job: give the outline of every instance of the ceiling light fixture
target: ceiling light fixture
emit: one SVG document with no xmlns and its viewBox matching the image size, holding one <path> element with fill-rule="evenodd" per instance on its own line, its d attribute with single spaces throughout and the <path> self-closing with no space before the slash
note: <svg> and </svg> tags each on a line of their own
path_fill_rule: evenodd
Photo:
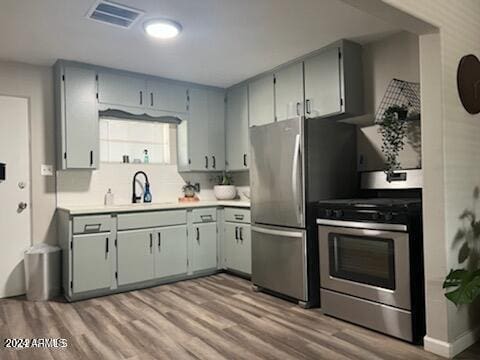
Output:
<svg viewBox="0 0 480 360">
<path fill-rule="evenodd" d="M 147 21 L 144 25 L 144 29 L 147 34 L 152 37 L 160 39 L 170 39 L 174 38 L 178 36 L 182 30 L 182 26 L 178 23 L 174 21 L 166 19 L 155 19 Z"/>
</svg>

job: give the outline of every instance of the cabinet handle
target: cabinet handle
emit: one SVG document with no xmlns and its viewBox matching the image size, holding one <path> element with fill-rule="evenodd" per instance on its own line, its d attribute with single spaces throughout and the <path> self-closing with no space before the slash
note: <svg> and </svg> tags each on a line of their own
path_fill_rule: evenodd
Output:
<svg viewBox="0 0 480 360">
<path fill-rule="evenodd" d="M 106 241 L 106 254 L 110 253 L 109 252 L 109 239 L 107 236 Z"/>
<path fill-rule="evenodd" d="M 143 91 L 140 91 L 140 105 L 143 105 Z"/>
<path fill-rule="evenodd" d="M 199 243 L 200 239 L 200 234 L 198 226 L 196 229 L 196 239 Z"/>
<path fill-rule="evenodd" d="M 90 153 L 90 166 L 93 166 L 93 150 L 91 150 Z"/>
<path fill-rule="evenodd" d="M 213 169 L 216 169 L 216 159 L 214 155 L 212 157 L 212 165 Z"/>
<path fill-rule="evenodd" d="M 158 232 L 158 246 L 160 252 L 161 250 L 161 234 L 162 233 Z"/>
<path fill-rule="evenodd" d="M 149 234 L 150 238 L 150 252 L 152 252 L 153 244 L 153 234 L 151 233 Z"/>
<path fill-rule="evenodd" d="M 243 243 L 243 227 L 239 227 L 239 236 L 242 243 Z"/>
<path fill-rule="evenodd" d="M 300 116 L 300 109 L 301 103 L 299 102 L 296 103 L 296 108 L 297 116 Z"/>
<path fill-rule="evenodd" d="M 310 115 L 311 113 L 311 101 L 312 100 L 308 99 L 306 101 L 306 113 Z"/>
<path fill-rule="evenodd" d="M 154 106 L 153 93 L 150 93 L 151 106 L 153 107 Z"/>
<path fill-rule="evenodd" d="M 236 220 L 242 220 L 244 219 L 244 215 L 238 214 L 234 214 L 235 221 Z"/>
<path fill-rule="evenodd" d="M 239 238 L 238 237 L 238 228 L 236 225 L 235 230 L 235 240 L 239 241 L 238 240 Z"/>
<path fill-rule="evenodd" d="M 208 156 L 205 156 L 205 168 L 208 169 Z"/>
<path fill-rule="evenodd" d="M 243 157 L 243 163 L 246 168 L 247 165 L 247 154 L 244 154 Z"/>
</svg>

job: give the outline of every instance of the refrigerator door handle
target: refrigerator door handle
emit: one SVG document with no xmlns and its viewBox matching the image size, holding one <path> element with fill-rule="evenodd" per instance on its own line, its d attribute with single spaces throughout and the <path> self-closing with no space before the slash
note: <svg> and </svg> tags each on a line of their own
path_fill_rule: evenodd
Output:
<svg viewBox="0 0 480 360">
<path fill-rule="evenodd" d="M 293 161 L 292 170 L 292 190 L 294 197 L 294 202 L 295 210 L 298 222 L 301 223 L 302 217 L 302 213 L 301 204 L 299 204 L 298 178 L 298 168 L 301 163 L 299 160 L 300 154 L 300 134 L 297 134 L 295 141 Z"/>
<path fill-rule="evenodd" d="M 252 226 L 251 229 L 252 231 L 266 234 L 271 235 L 281 236 L 288 237 L 296 238 L 300 238 L 304 237 L 302 232 L 294 231 L 276 230 L 274 229 L 264 228 L 256 226 Z"/>
</svg>

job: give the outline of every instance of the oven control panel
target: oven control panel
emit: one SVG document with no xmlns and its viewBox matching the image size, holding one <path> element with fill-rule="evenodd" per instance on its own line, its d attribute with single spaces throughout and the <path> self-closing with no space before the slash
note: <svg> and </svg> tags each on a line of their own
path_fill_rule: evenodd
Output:
<svg viewBox="0 0 480 360">
<path fill-rule="evenodd" d="M 319 207 L 317 211 L 317 218 L 325 219 L 349 221 L 359 221 L 381 223 L 406 224 L 408 218 L 406 214 L 400 212 L 385 210 L 370 210 L 350 209 L 328 208 L 330 207 L 323 208 Z"/>
</svg>

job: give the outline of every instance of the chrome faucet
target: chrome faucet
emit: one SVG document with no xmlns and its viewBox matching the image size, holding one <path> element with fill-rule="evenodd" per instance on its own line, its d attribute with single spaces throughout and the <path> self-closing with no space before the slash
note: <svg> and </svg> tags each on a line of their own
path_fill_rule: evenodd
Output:
<svg viewBox="0 0 480 360">
<path fill-rule="evenodd" d="M 148 185 L 149 187 L 149 182 L 148 177 L 145 172 L 141 171 L 137 171 L 133 177 L 132 184 L 132 203 L 137 203 L 141 202 L 142 197 L 136 195 L 136 177 L 140 174 L 144 176 L 145 178 L 145 187 L 146 189 Z"/>
</svg>

